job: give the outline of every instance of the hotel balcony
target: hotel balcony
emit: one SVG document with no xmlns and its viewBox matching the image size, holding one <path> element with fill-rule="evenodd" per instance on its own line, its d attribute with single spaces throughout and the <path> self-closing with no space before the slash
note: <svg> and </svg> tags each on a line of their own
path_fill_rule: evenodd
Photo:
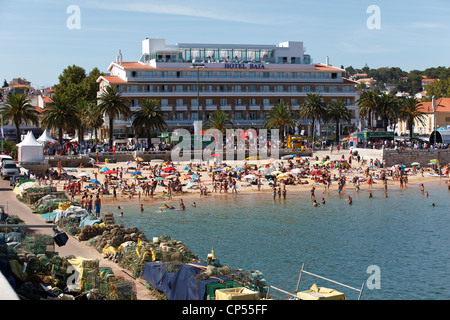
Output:
<svg viewBox="0 0 450 320">
<path fill-rule="evenodd" d="M 239 106 L 235 106 L 234 109 L 236 111 L 245 111 L 247 107 L 245 106 L 247 105 L 237 105 Z"/>
<path fill-rule="evenodd" d="M 261 110 L 261 107 L 258 105 L 250 105 L 249 108 L 249 110 Z"/>
<path fill-rule="evenodd" d="M 205 110 L 208 111 L 217 111 L 218 107 L 217 109 L 217 105 L 207 105 L 206 107 L 205 105 Z"/>
<path fill-rule="evenodd" d="M 165 106 L 161 106 L 161 111 L 173 111 L 173 107 L 170 105 L 163 105 Z"/>
<path fill-rule="evenodd" d="M 263 108 L 263 110 L 267 111 L 272 109 L 274 106 L 275 105 L 264 105 Z"/>
<path fill-rule="evenodd" d="M 220 106 L 220 110 L 225 111 L 231 111 L 232 109 L 231 105 L 222 105 L 224 106 Z"/>
<path fill-rule="evenodd" d="M 175 111 L 188 111 L 188 106 L 186 105 L 178 105 L 175 107 Z"/>
</svg>

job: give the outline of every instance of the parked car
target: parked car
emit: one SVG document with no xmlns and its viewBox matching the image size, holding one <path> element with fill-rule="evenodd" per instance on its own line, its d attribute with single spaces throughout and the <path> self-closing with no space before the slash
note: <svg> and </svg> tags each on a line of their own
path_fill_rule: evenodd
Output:
<svg viewBox="0 0 450 320">
<path fill-rule="evenodd" d="M 12 176 L 21 174 L 20 173 L 20 169 L 19 168 L 13 160 L 3 160 L 2 162 L 1 175 L 3 179 L 12 177 Z"/>
</svg>

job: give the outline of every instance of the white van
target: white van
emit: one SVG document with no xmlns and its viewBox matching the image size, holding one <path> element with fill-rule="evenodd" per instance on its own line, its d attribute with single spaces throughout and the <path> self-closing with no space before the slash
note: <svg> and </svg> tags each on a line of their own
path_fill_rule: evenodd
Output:
<svg viewBox="0 0 450 320">
<path fill-rule="evenodd" d="M 11 159 L 12 160 L 6 159 L 2 159 L 2 162 L 1 175 L 3 179 L 12 177 L 12 176 L 20 174 L 20 170 L 19 167 L 17 167 L 16 163 Z"/>
</svg>

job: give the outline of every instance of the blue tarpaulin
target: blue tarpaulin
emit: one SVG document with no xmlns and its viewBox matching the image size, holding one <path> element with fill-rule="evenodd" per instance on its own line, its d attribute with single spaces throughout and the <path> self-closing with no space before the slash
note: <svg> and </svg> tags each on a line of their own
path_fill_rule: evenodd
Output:
<svg viewBox="0 0 450 320">
<path fill-rule="evenodd" d="M 206 285 L 212 282 L 227 281 L 231 279 L 224 277 L 211 277 L 205 280 L 197 280 L 196 276 L 202 271 L 202 267 L 206 267 L 207 265 L 203 263 L 189 264 L 184 264 L 177 272 L 169 272 L 165 271 L 164 262 L 158 261 L 153 262 L 147 262 L 142 271 L 141 276 L 153 287 L 159 291 L 163 292 L 169 300 L 205 300 Z"/>
<path fill-rule="evenodd" d="M 79 225 L 80 228 L 84 226 L 89 225 L 100 224 L 102 220 L 96 219 L 90 216 L 86 216 L 83 220 L 82 219 Z"/>
</svg>

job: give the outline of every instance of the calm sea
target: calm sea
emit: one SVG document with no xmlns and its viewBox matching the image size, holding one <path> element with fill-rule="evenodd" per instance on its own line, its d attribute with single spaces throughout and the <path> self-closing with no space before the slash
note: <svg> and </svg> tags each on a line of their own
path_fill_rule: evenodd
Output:
<svg viewBox="0 0 450 320">
<path fill-rule="evenodd" d="M 115 206 L 105 206 L 102 210 L 114 212 L 116 221 L 127 226 L 137 226 L 150 239 L 156 236 L 167 235 L 183 242 L 201 259 L 205 259 L 212 248 L 221 264 L 245 270 L 259 270 L 270 285 L 294 291 L 301 265 L 305 263 L 305 270 L 357 288 L 367 283 L 361 299 L 367 300 L 408 299 L 421 299 L 438 300 L 450 298 L 450 257 L 449 253 L 450 221 L 450 194 L 445 183 L 438 182 L 424 186 L 429 194 L 428 198 L 420 192 L 418 185 L 409 185 L 407 189 L 390 188 L 386 199 L 383 190 L 373 190 L 373 198 L 369 199 L 367 190 L 362 190 L 358 193 L 348 189 L 340 196 L 334 190 L 324 194 L 321 186 L 315 191 L 318 202 L 324 197 L 327 203 L 314 208 L 307 192 L 287 193 L 287 199 L 273 199 L 271 193 L 244 195 L 211 196 L 206 198 L 185 199 L 186 211 L 167 210 L 160 213 L 161 202 L 144 205 L 144 212 L 140 212 L 137 205 L 127 205 L 120 210 Z M 303 274 L 299 290 L 307 290 L 313 283 L 345 292 L 347 299 L 357 299 L 358 292 Z M 347 203 L 348 194 L 353 198 L 353 205 Z M 173 206 L 178 207 L 178 199 L 172 201 Z M 197 204 L 196 208 L 190 207 L 194 200 Z M 118 217 L 120 211 L 124 211 L 124 217 Z"/>
</svg>

